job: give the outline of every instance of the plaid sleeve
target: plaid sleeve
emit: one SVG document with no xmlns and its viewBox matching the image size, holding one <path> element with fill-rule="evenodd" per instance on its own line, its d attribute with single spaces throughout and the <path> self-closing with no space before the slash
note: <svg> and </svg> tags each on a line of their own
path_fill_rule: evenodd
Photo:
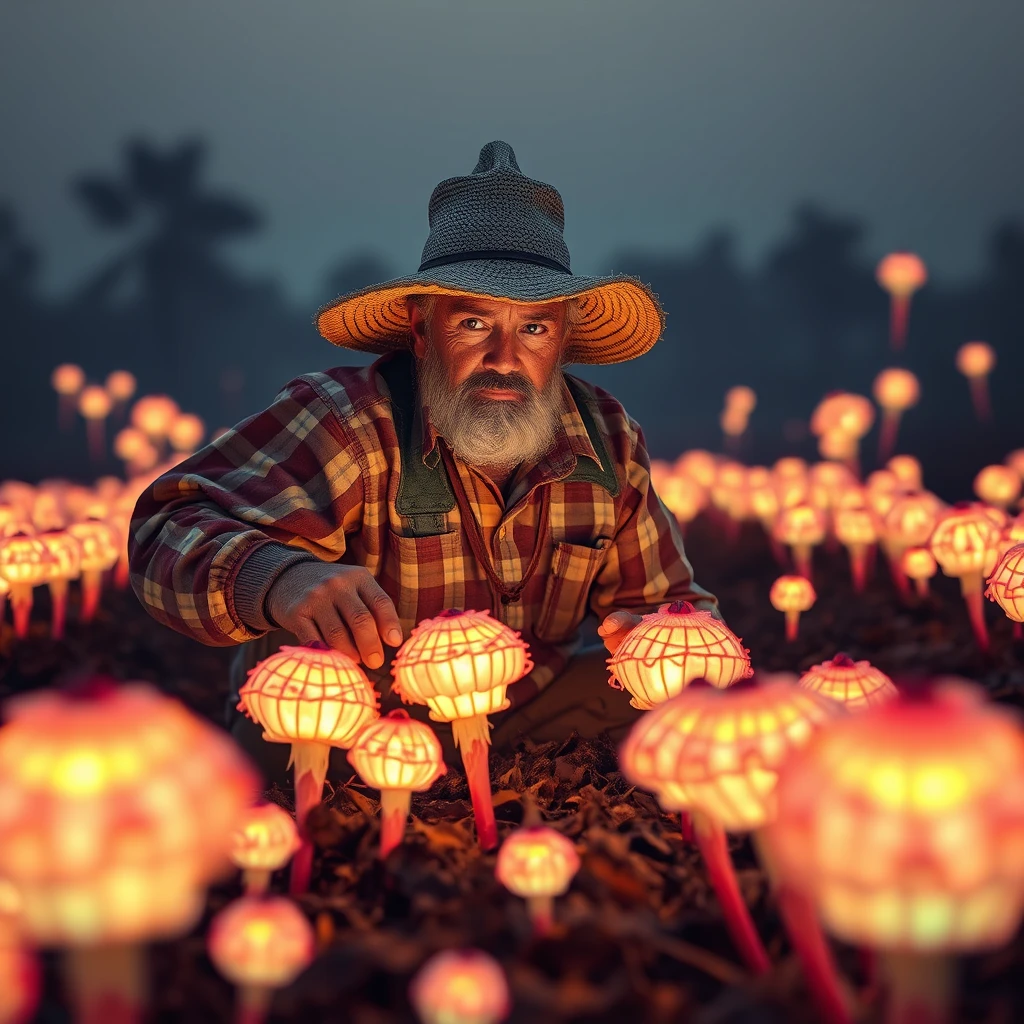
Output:
<svg viewBox="0 0 1024 1024">
<path fill-rule="evenodd" d="M 140 495 L 130 524 L 129 555 L 132 587 L 146 608 L 159 621 L 206 644 L 222 646 L 251 640 L 269 630 L 261 603 L 274 578 L 295 562 L 318 558 L 335 561 L 345 552 L 345 534 L 360 521 L 364 491 L 361 467 L 366 463 L 356 440 L 309 380 L 300 377 L 288 384 L 269 408 L 247 419 L 157 479 Z"/>
<path fill-rule="evenodd" d="M 589 604 L 591 610 L 600 621 L 615 610 L 624 609 L 638 614 L 654 611 L 662 602 L 686 600 L 719 616 L 717 598 L 694 582 L 692 568 L 685 552 L 682 536 L 675 518 L 667 509 L 653 488 L 650 477 L 650 462 L 643 433 L 638 424 L 630 417 L 627 432 L 629 450 L 625 460 L 625 477 L 622 506 L 617 519 L 616 530 L 603 565 L 590 591 Z"/>
</svg>

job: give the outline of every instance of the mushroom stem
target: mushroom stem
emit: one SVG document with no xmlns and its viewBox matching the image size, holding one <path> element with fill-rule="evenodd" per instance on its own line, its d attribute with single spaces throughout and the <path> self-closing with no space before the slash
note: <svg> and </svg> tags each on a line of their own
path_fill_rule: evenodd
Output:
<svg viewBox="0 0 1024 1024">
<path fill-rule="evenodd" d="M 92 621 L 98 608 L 102 587 L 102 571 L 97 569 L 83 569 L 81 575 L 82 598 L 80 614 L 80 621 L 88 623 Z"/>
<path fill-rule="evenodd" d="M 63 638 L 66 618 L 66 611 L 68 587 L 68 580 L 63 577 L 49 581 L 48 585 L 51 597 L 52 612 L 51 623 L 51 638 L 57 640 Z"/>
<path fill-rule="evenodd" d="M 114 575 L 114 585 L 116 589 L 123 590 L 128 587 L 130 580 L 128 555 L 126 545 L 116 565 Z"/>
<path fill-rule="evenodd" d="M 891 456 L 895 448 L 901 416 L 900 410 L 892 409 L 884 409 L 882 418 L 879 437 L 878 458 L 879 463 L 885 463 Z"/>
<path fill-rule="evenodd" d="M 853 585 L 855 593 L 861 593 L 865 590 L 867 577 L 868 544 L 852 544 L 848 547 Z"/>
<path fill-rule="evenodd" d="M 985 653 L 989 648 L 989 639 L 984 616 L 983 578 L 981 573 L 971 573 L 961 577 L 961 592 L 967 606 L 969 617 L 976 641 L 980 649 Z"/>
<path fill-rule="evenodd" d="M 16 636 L 21 640 L 28 636 L 31 612 L 33 601 L 32 588 L 31 584 L 11 582 L 10 587 L 10 600 Z"/>
<path fill-rule="evenodd" d="M 890 953 L 882 953 L 882 967 L 887 991 L 886 1024 L 945 1024 L 952 1019 L 951 1012 L 955 987 L 956 963 L 952 958 L 939 954 Z"/>
<path fill-rule="evenodd" d="M 984 375 L 970 377 L 970 390 L 972 402 L 977 419 L 984 423 L 991 420 L 991 408 L 987 380 Z"/>
<path fill-rule="evenodd" d="M 533 926 L 534 937 L 542 938 L 550 934 L 553 928 L 554 920 L 554 898 L 549 895 L 536 895 L 526 897 L 527 911 Z"/>
<path fill-rule="evenodd" d="M 812 580 L 812 549 L 811 545 L 804 543 L 792 544 L 792 551 L 794 564 L 797 574 L 809 580 Z"/>
<path fill-rule="evenodd" d="M 497 847 L 497 831 L 493 808 L 488 759 L 489 737 L 489 724 L 484 714 L 452 721 L 453 742 L 461 751 L 469 788 L 480 848 L 486 851 Z"/>
<path fill-rule="evenodd" d="M 1012 636 L 1014 640 L 1019 641 L 1024 639 L 1024 622 L 1014 621 L 1012 628 Z"/>
<path fill-rule="evenodd" d="M 924 577 L 920 577 L 915 580 L 915 585 L 917 594 L 920 598 L 924 599 L 928 597 L 930 591 L 928 578 Z"/>
<path fill-rule="evenodd" d="M 243 871 L 243 883 L 245 894 L 249 896 L 256 896 L 265 894 L 269 888 L 272 872 L 267 869 L 250 868 Z"/>
<path fill-rule="evenodd" d="M 403 842 L 407 820 L 411 804 L 411 791 L 402 789 L 381 789 L 380 825 L 380 858 L 385 859 L 389 853 Z"/>
<path fill-rule="evenodd" d="M 302 844 L 292 860 L 289 892 L 293 897 L 308 891 L 312 871 L 313 847 L 307 828 L 307 821 L 310 811 L 320 803 L 330 755 L 330 747 L 326 744 L 296 740 L 291 747 L 291 765 L 294 769 L 294 781 L 296 822 Z"/>
<path fill-rule="evenodd" d="M 246 985 L 239 988 L 236 1003 L 236 1024 L 263 1024 L 269 1012 L 271 1001 L 272 991 L 266 987 L 253 985 Z"/>
<path fill-rule="evenodd" d="M 73 994 L 76 1024 L 135 1024 L 140 1021 L 145 1000 L 146 976 L 143 949 L 133 945 L 104 945 L 88 947 L 72 948 L 66 954 L 66 977 Z"/>
<path fill-rule="evenodd" d="M 909 317 L 910 299 L 908 295 L 893 295 L 891 299 L 890 320 L 890 335 L 891 347 L 895 350 L 901 350 L 904 345 Z"/>
<path fill-rule="evenodd" d="M 706 865 L 710 882 L 721 905 L 727 928 L 743 960 L 752 972 L 759 975 L 768 971 L 770 962 L 742 897 L 728 851 L 725 832 L 716 821 L 704 812 L 694 809 L 691 814 L 696 842 Z"/>
<path fill-rule="evenodd" d="M 785 623 L 786 627 L 785 632 L 786 640 L 792 642 L 796 640 L 798 636 L 798 632 L 800 616 L 799 610 L 787 610 L 785 613 Z"/>
<path fill-rule="evenodd" d="M 689 812 L 682 810 L 680 813 L 680 832 L 682 840 L 687 843 L 693 843 L 694 839 L 694 832 L 692 820 Z"/>
</svg>

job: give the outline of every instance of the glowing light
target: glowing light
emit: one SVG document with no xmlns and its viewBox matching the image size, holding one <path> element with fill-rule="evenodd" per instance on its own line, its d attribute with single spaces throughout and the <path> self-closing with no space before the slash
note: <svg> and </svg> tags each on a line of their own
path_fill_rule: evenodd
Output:
<svg viewBox="0 0 1024 1024">
<path fill-rule="evenodd" d="M 1024 622 L 1024 542 L 1010 548 L 1002 555 L 987 581 L 988 585 L 986 596 L 1000 607 L 1009 619 L 1017 623 Z"/>
<path fill-rule="evenodd" d="M 996 360 L 994 349 L 984 341 L 971 341 L 961 346 L 956 353 L 956 364 L 958 371 L 968 379 L 973 406 L 977 417 L 980 421 L 985 422 L 991 419 L 991 407 L 987 382 L 987 378 L 995 366 Z"/>
<path fill-rule="evenodd" d="M 552 926 L 552 900 L 566 892 L 580 865 L 579 857 L 571 841 L 555 830 L 544 826 L 519 828 L 506 839 L 499 850 L 495 870 L 498 881 L 513 893 L 527 900 L 529 912 L 537 934 L 546 934 Z"/>
<path fill-rule="evenodd" d="M 1010 508 L 1020 496 L 1022 487 L 1021 477 L 1011 468 L 1004 465 L 997 464 L 984 467 L 974 478 L 973 487 L 976 495 L 982 501 L 1004 510 Z"/>
<path fill-rule="evenodd" d="M 908 252 L 894 252 L 887 255 L 881 260 L 876 269 L 876 280 L 889 293 L 891 301 L 890 328 L 890 342 L 894 349 L 901 349 L 905 342 L 909 317 L 910 304 L 913 294 L 927 282 L 927 272 L 924 263 L 916 254 Z"/>
<path fill-rule="evenodd" d="M 785 614 L 787 640 L 791 642 L 797 638 L 800 614 L 810 609 L 816 601 L 816 593 L 809 579 L 803 576 L 783 575 L 776 579 L 770 590 L 770 602 L 775 609 Z"/>
<path fill-rule="evenodd" d="M 823 511 L 809 504 L 790 506 L 781 510 L 773 531 L 774 538 L 779 542 L 790 546 L 798 574 L 810 578 L 811 572 L 812 549 L 826 539 L 827 519 Z"/>
<path fill-rule="evenodd" d="M 177 403 L 167 395 L 147 395 L 138 399 L 132 407 L 130 419 L 132 425 L 147 435 L 151 440 L 160 441 L 166 438 L 173 422 L 180 412 Z"/>
<path fill-rule="evenodd" d="M 500 966 L 493 958 L 479 950 L 445 950 L 431 957 L 414 977 L 410 987 L 410 999 L 423 1024 L 497 1024 L 507 1018 L 511 1008 L 507 982 Z"/>
<path fill-rule="evenodd" d="M 123 404 L 130 400 L 136 392 L 137 386 L 136 377 L 128 370 L 114 370 L 107 376 L 105 383 L 105 388 L 110 397 L 118 404 Z"/>
<path fill-rule="evenodd" d="M 247 894 L 256 895 L 266 891 L 272 872 L 284 867 L 301 846 L 296 824 L 290 814 L 279 805 L 262 801 L 246 809 L 231 836 L 231 862 L 244 872 Z"/>
<path fill-rule="evenodd" d="M 192 452 L 200 445 L 206 432 L 205 424 L 199 416 L 192 414 L 180 414 L 173 419 L 168 430 L 168 439 L 171 446 L 176 452 Z"/>
<path fill-rule="evenodd" d="M 831 660 L 813 667 L 803 674 L 798 681 L 799 686 L 835 700 L 849 710 L 859 711 L 895 698 L 898 693 L 890 678 L 865 660 L 854 662 L 847 655 L 840 653 Z"/>
</svg>

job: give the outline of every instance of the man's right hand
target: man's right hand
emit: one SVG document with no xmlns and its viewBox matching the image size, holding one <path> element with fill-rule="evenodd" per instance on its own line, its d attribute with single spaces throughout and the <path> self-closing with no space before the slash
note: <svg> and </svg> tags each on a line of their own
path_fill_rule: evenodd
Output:
<svg viewBox="0 0 1024 1024">
<path fill-rule="evenodd" d="M 272 584 L 265 601 L 265 613 L 271 622 L 295 635 L 300 645 L 319 640 L 373 669 L 380 667 L 384 660 L 382 641 L 393 648 L 399 646 L 403 639 L 401 624 L 393 603 L 368 570 L 359 566 L 307 561 L 290 566 Z"/>
</svg>

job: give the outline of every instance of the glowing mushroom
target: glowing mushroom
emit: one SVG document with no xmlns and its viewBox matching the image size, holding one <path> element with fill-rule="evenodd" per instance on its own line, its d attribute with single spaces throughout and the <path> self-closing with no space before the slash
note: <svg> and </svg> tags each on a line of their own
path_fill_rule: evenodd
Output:
<svg viewBox="0 0 1024 1024">
<path fill-rule="evenodd" d="M 770 591 L 770 600 L 773 607 L 785 614 L 786 632 L 786 640 L 791 642 L 797 639 L 800 615 L 811 608 L 815 602 L 817 595 L 810 580 L 804 576 L 782 575 L 775 580 Z"/>
<path fill-rule="evenodd" d="M 857 593 L 861 593 L 865 589 L 867 577 L 868 558 L 878 539 L 878 533 L 875 518 L 869 509 L 860 507 L 839 508 L 834 515 L 835 535 L 848 551 L 854 588 Z"/>
<path fill-rule="evenodd" d="M 1000 463 L 984 467 L 974 478 L 973 489 L 979 500 L 1003 510 L 1010 509 L 1020 496 L 1022 487 L 1022 478 L 1011 468 Z"/>
<path fill-rule="evenodd" d="M 86 378 L 83 370 L 79 365 L 67 363 L 58 365 L 51 374 L 51 384 L 58 395 L 59 409 L 59 425 L 62 430 L 67 430 L 72 425 L 75 406 L 75 400 L 85 385 Z"/>
<path fill-rule="evenodd" d="M 180 414 L 173 419 L 168 430 L 168 439 L 171 447 L 175 452 L 188 453 L 195 451 L 201 443 L 206 432 L 206 427 L 202 419 L 194 414 Z"/>
<path fill-rule="evenodd" d="M 716 478 L 718 459 L 714 454 L 702 449 L 693 449 L 685 452 L 677 459 L 673 465 L 674 472 L 691 477 L 695 480 L 706 490 L 710 489 Z"/>
<path fill-rule="evenodd" d="M 259 779 L 232 739 L 176 702 L 144 684 L 117 684 L 92 678 L 71 692 L 40 691 L 8 700 L 0 744 L 0 873 L 15 887 L 21 899 L 20 927 L 30 944 L 66 948 L 80 1021 L 134 1022 L 145 1001 L 142 965 L 142 943 L 176 937 L 191 929 L 203 913 L 206 887 L 225 872 L 231 831 L 241 811 L 254 798 Z"/>
<path fill-rule="evenodd" d="M 873 396 L 883 412 L 879 440 L 878 459 L 883 462 L 890 457 L 895 449 L 901 417 L 906 410 L 916 405 L 920 397 L 920 386 L 917 376 L 908 370 L 894 367 L 881 371 L 876 377 L 873 384 Z"/>
<path fill-rule="evenodd" d="M 297 824 L 303 844 L 292 860 L 290 887 L 293 896 L 307 891 L 312 871 L 313 847 L 307 831 L 307 815 L 320 802 L 332 747 L 349 748 L 363 728 L 378 716 L 377 696 L 360 665 L 349 656 L 318 643 L 301 647 L 285 645 L 255 666 L 240 689 L 238 709 L 262 727 L 264 741 L 291 744 L 290 766 L 294 768 L 294 786 Z"/>
<path fill-rule="evenodd" d="M 977 418 L 983 422 L 991 420 L 991 406 L 987 380 L 996 362 L 995 350 L 984 341 L 971 341 L 961 346 L 956 353 L 956 368 L 968 379 L 972 402 Z"/>
<path fill-rule="evenodd" d="M 211 961 L 222 975 L 238 988 L 237 1024 L 261 1024 L 267 1017 L 273 992 L 290 984 L 312 963 L 315 955 L 315 939 L 313 930 L 305 916 L 294 902 L 287 898 L 248 895 L 232 902 L 212 920 L 207 938 L 207 947 Z"/>
<path fill-rule="evenodd" d="M 425 723 L 411 719 L 405 710 L 398 709 L 364 728 L 348 751 L 348 759 L 364 782 L 381 790 L 381 812 L 380 856 L 384 858 L 402 842 L 409 813 L 412 793 L 426 791 L 446 771 L 441 746 L 432 728 Z"/>
<path fill-rule="evenodd" d="M 674 602 L 661 606 L 657 612 L 644 615 L 639 623 L 627 634 L 608 661 L 611 687 L 630 692 L 630 704 L 637 709 L 647 710 L 677 695 L 695 679 L 702 679 L 714 686 L 724 688 L 752 675 L 749 653 L 740 640 L 725 624 L 706 611 L 698 610 L 688 602 Z"/>
<path fill-rule="evenodd" d="M 865 481 L 865 500 L 881 523 L 892 507 L 902 490 L 902 485 L 894 473 L 886 468 L 871 472 Z"/>
<path fill-rule="evenodd" d="M 407 703 L 426 704 L 432 721 L 451 722 L 453 738 L 462 755 L 474 813 L 479 844 L 485 851 L 497 846 L 497 831 L 491 797 L 488 751 L 490 743 L 488 715 L 509 707 L 506 689 L 533 669 L 527 646 L 518 633 L 485 611 L 451 609 L 436 617 L 420 621 L 395 656 L 392 669 L 395 680 L 393 690 Z"/>
<path fill-rule="evenodd" d="M 1008 453 L 1004 460 L 1004 464 L 1008 466 L 1016 472 L 1023 482 L 1024 480 L 1024 448 L 1019 448 Z"/>
<path fill-rule="evenodd" d="M 499 851 L 495 869 L 497 880 L 514 894 L 525 899 L 535 935 L 542 936 L 549 934 L 553 925 L 553 900 L 566 892 L 581 863 L 572 841 L 550 827 L 537 825 L 518 829 L 506 838 Z"/>
<path fill-rule="evenodd" d="M 927 272 L 924 263 L 916 254 L 908 252 L 893 252 L 884 257 L 876 267 L 876 280 L 889 293 L 891 301 L 890 328 L 890 341 L 893 349 L 901 349 L 905 343 L 911 299 L 914 293 L 927 282 Z"/>
<path fill-rule="evenodd" d="M 909 598 L 909 585 L 902 566 L 902 556 L 907 549 L 921 547 L 927 545 L 944 507 L 939 499 L 929 492 L 915 491 L 898 497 L 884 518 L 882 525 L 882 544 L 889 562 L 892 578 L 901 596 Z"/>
<path fill-rule="evenodd" d="M 51 599 L 51 638 L 56 639 L 63 638 L 69 581 L 78 578 L 81 568 L 81 543 L 67 530 L 62 528 L 42 531 L 36 537 L 43 542 L 55 560 L 48 583 Z"/>
<path fill-rule="evenodd" d="M 251 896 L 264 894 L 268 889 L 272 873 L 284 867 L 301 846 L 296 824 L 291 815 L 279 805 L 260 800 L 243 813 L 231 837 L 230 855 L 233 864 L 242 870 L 246 894 Z"/>
<path fill-rule="evenodd" d="M 985 596 L 996 603 L 1014 624 L 1014 636 L 1019 639 L 1022 634 L 1021 624 L 1024 623 L 1024 542 L 1009 548 L 999 560 L 987 581 L 988 585 Z"/>
<path fill-rule="evenodd" d="M 851 711 L 859 711 L 890 700 L 898 696 L 898 691 L 890 678 L 865 660 L 854 662 L 847 654 L 839 653 L 831 660 L 812 667 L 798 679 L 799 686 L 835 700 Z"/>
<path fill-rule="evenodd" d="M 476 949 L 445 950 L 432 956 L 420 969 L 412 980 L 409 992 L 410 1000 L 422 1024 L 498 1024 L 508 1017 L 511 1007 L 508 985 L 500 965 L 488 954 Z"/>
<path fill-rule="evenodd" d="M 779 507 L 782 509 L 806 503 L 809 498 L 810 481 L 808 467 L 806 461 L 800 458 L 787 456 L 777 460 L 771 470 L 778 494 Z"/>
<path fill-rule="evenodd" d="M 6 581 L 9 587 L 9 595 L 17 637 L 21 639 L 27 638 L 33 600 L 33 589 L 50 581 L 59 566 L 56 558 L 41 540 L 22 531 L 5 537 L 0 537 L 0 574 Z"/>
<path fill-rule="evenodd" d="M 105 383 L 105 389 L 113 401 L 116 413 L 121 414 L 128 401 L 134 396 L 137 388 L 137 382 L 135 376 L 128 370 L 114 370 L 107 377 Z"/>
<path fill-rule="evenodd" d="M 855 473 L 859 473 L 859 441 L 872 427 L 875 417 L 875 410 L 870 400 L 862 395 L 844 392 L 835 392 L 826 396 L 813 411 L 810 427 L 813 434 L 823 440 L 827 438 L 826 447 L 822 454 L 824 458 L 841 460 Z"/>
<path fill-rule="evenodd" d="M 672 473 L 661 484 L 657 492 L 668 509 L 674 515 L 682 531 L 707 506 L 707 492 L 694 478 L 681 474 Z"/>
<path fill-rule="evenodd" d="M 921 463 L 916 457 L 906 454 L 892 456 L 887 462 L 885 467 L 897 477 L 902 488 L 907 491 L 919 491 L 923 489 L 923 473 Z"/>
<path fill-rule="evenodd" d="M 826 539 L 827 517 L 823 511 L 809 504 L 801 504 L 782 509 L 776 522 L 773 535 L 777 541 L 790 547 L 796 570 L 799 575 L 811 580 L 812 570 L 812 550 Z"/>
<path fill-rule="evenodd" d="M 1016 934 L 1024 905 L 1024 861 L 1019 854 L 1024 841 L 1024 731 L 1007 710 L 983 703 L 981 692 L 964 684 L 945 683 L 928 696 L 903 698 L 838 721 L 818 733 L 782 766 L 777 791 L 778 814 L 766 837 L 780 876 L 812 898 L 827 929 L 845 942 L 880 950 L 888 983 L 888 1022 L 935 1024 L 947 1020 L 954 972 L 949 956 L 1003 945 Z"/>
<path fill-rule="evenodd" d="M 69 525 L 68 532 L 80 543 L 80 570 L 82 594 L 80 621 L 91 622 L 98 608 L 102 590 L 103 574 L 114 567 L 120 556 L 120 549 L 116 532 L 104 521 L 97 519 L 86 519 Z"/>
<path fill-rule="evenodd" d="M 147 395 L 138 399 L 132 407 L 130 419 L 131 424 L 144 433 L 156 444 L 165 440 L 173 422 L 180 412 L 177 403 L 167 395 Z"/>
<path fill-rule="evenodd" d="M 903 575 L 914 582 L 918 596 L 924 598 L 928 596 L 929 590 L 929 580 L 935 576 L 938 568 L 937 563 L 929 548 L 925 547 L 910 547 L 903 551 L 900 561 L 900 568 Z"/>
<path fill-rule="evenodd" d="M 106 390 L 98 385 L 88 385 L 78 394 L 78 410 L 87 423 L 87 434 L 90 457 L 93 462 L 102 462 L 105 452 L 105 437 L 104 424 L 112 409 L 112 401 Z"/>
</svg>

